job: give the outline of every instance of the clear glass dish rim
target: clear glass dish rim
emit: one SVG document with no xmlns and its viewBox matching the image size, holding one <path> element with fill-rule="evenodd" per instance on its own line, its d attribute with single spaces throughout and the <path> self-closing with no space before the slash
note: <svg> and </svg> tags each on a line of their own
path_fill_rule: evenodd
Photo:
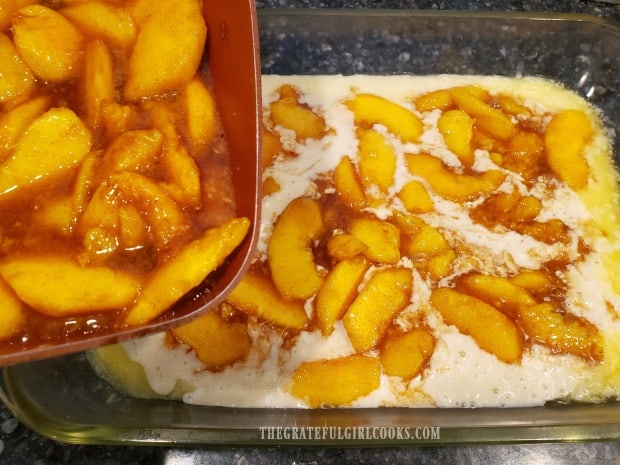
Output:
<svg viewBox="0 0 620 465">
<path fill-rule="evenodd" d="M 13 374 L 16 366 L 0 367 L 0 398 L 12 414 L 23 424 L 37 433 L 52 439 L 71 444 L 106 445 L 176 446 L 334 446 L 385 447 L 423 445 L 435 445 L 558 442 L 620 441 L 620 403 L 567 406 L 532 407 L 516 409 L 414 409 L 374 409 L 383 412 L 404 413 L 448 414 L 455 411 L 465 414 L 479 412 L 500 411 L 507 414 L 515 411 L 522 415 L 535 414 L 546 409 L 596 410 L 601 414 L 597 423 L 586 423 L 572 416 L 570 421 L 536 424 L 514 421 L 498 427 L 494 424 L 450 427 L 441 426 L 441 439 L 415 440 L 334 440 L 262 439 L 260 431 L 255 427 L 224 428 L 199 426 L 195 428 L 183 427 L 137 427 L 63 423 L 47 418 L 44 411 L 28 411 L 29 399 L 18 387 Z M 521 22 L 538 21 L 583 22 L 610 30 L 615 34 L 620 34 L 620 24 L 591 14 L 548 12 L 521 12 L 391 9 L 367 9 L 359 10 L 339 8 L 309 9 L 277 8 L 258 8 L 257 13 L 260 27 L 261 18 L 274 19 L 279 17 L 330 16 L 357 17 L 402 17 L 466 19 L 497 19 Z M 230 409 L 259 415 L 264 411 L 329 418 L 337 410 L 245 409 Z M 353 415 L 364 410 L 345 409 L 346 416 Z M 225 407 L 192 407 L 221 410 Z"/>
<path fill-rule="evenodd" d="M 530 12 L 516 11 L 495 11 L 447 10 L 434 10 L 382 8 L 364 9 L 340 8 L 290 8 L 280 7 L 278 8 L 256 8 L 260 27 L 260 18 L 278 17 L 287 16 L 293 17 L 314 16 L 348 16 L 371 17 L 389 16 L 400 17 L 439 18 L 443 17 L 447 18 L 490 19 L 507 19 L 519 21 L 549 21 L 572 22 L 586 22 L 611 29 L 620 34 L 620 23 L 615 21 L 591 14 L 585 13 L 534 11 Z"/>
</svg>

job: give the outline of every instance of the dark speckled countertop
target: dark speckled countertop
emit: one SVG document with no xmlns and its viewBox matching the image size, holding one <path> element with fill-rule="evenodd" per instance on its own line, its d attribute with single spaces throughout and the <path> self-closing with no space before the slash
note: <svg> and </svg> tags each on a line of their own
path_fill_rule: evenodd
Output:
<svg viewBox="0 0 620 465">
<path fill-rule="evenodd" d="M 202 448 L 91 446 L 62 444 L 38 435 L 19 423 L 0 403 L 0 464 L 56 465 L 65 464 L 98 465 L 127 464 L 164 465 L 215 464 L 293 464 L 300 465 L 323 464 L 373 464 L 377 463 L 404 464 L 422 463 L 429 464 L 503 464 L 507 465 L 526 464 L 575 464 L 579 463 L 600 464 L 620 463 L 620 442 L 552 444 L 543 443 L 514 445 L 382 448 L 279 449 L 267 448 Z M 266 0 L 257 2 L 259 9 L 278 8 L 361 8 L 378 9 L 383 8 L 427 10 L 458 10 L 542 12 L 546 11 L 590 14 L 620 23 L 620 4 L 592 1 L 562 0 L 417 0 Z"/>
</svg>

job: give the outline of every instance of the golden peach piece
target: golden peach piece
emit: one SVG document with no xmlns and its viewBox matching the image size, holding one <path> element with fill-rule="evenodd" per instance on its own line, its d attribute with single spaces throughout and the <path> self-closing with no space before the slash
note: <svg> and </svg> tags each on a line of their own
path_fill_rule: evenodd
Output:
<svg viewBox="0 0 620 465">
<path fill-rule="evenodd" d="M 149 322 L 163 313 L 183 296 L 201 283 L 208 275 L 219 267 L 223 262 L 243 240 L 248 230 L 250 221 L 246 218 L 235 218 L 218 227 L 207 230 L 198 238 L 184 245 L 177 253 L 155 271 L 144 284 L 134 304 L 124 314 L 123 323 L 128 326 L 135 326 Z"/>
<path fill-rule="evenodd" d="M 531 306 L 536 304 L 535 299 L 523 288 L 513 283 L 510 279 L 499 276 L 487 275 L 479 273 L 473 273 L 462 277 L 458 281 L 457 287 L 464 292 L 484 301 L 500 310 L 508 316 L 512 318 L 517 317 L 520 306 Z"/>
<path fill-rule="evenodd" d="M 513 221 L 510 220 L 509 213 L 517 204 L 522 197 L 516 189 L 508 193 L 504 192 L 497 192 L 490 195 L 479 205 L 471 210 L 471 216 L 473 220 L 486 225 L 488 227 L 493 227 L 497 224 L 502 224 L 509 227 Z"/>
<path fill-rule="evenodd" d="M 451 93 L 452 99 L 457 107 L 465 112 L 475 120 L 475 124 L 484 131 L 497 138 L 503 141 L 508 140 L 515 134 L 517 130 L 515 125 L 509 117 L 505 115 L 502 111 L 491 106 L 473 94 L 470 90 L 463 88 L 452 88 Z"/>
<path fill-rule="evenodd" d="M 502 141 L 492 136 L 485 132 L 480 128 L 474 124 L 473 133 L 473 138 L 472 142 L 473 146 L 479 149 L 488 151 L 490 153 L 500 154 L 504 153 L 506 149 L 506 145 L 511 143 L 510 142 L 517 136 L 513 136 L 510 140 L 506 141 Z"/>
<path fill-rule="evenodd" d="M 270 112 L 271 118 L 275 124 L 291 130 L 295 132 L 297 141 L 302 141 L 308 139 L 317 139 L 322 137 L 326 133 L 327 129 L 324 119 L 313 111 L 309 106 L 300 102 L 300 96 L 297 90 L 293 87 L 289 85 L 285 85 L 279 88 L 280 98 L 270 104 Z"/>
<path fill-rule="evenodd" d="M 111 185 L 118 187 L 119 195 L 124 199 L 131 201 L 140 206 L 141 210 L 145 213 L 152 230 L 156 243 L 160 248 L 174 238 L 186 232 L 189 228 L 187 216 L 177 203 L 172 199 L 160 185 L 150 178 L 137 173 L 124 171 L 113 174 L 110 178 Z"/>
<path fill-rule="evenodd" d="M 422 219 L 417 216 L 403 213 L 398 211 L 394 211 L 393 216 L 391 220 L 393 224 L 397 226 L 403 234 L 410 235 L 415 234 L 423 228 L 426 224 Z"/>
<path fill-rule="evenodd" d="M 319 328 L 324 335 L 328 335 L 332 333 L 334 328 L 334 323 L 342 317 L 357 295 L 359 286 L 365 274 L 369 267 L 369 265 L 363 257 L 357 257 L 345 260 L 339 262 L 331 269 L 322 285 L 318 290 L 315 301 L 315 305 L 317 321 Z"/>
<path fill-rule="evenodd" d="M 419 96 L 414 99 L 414 105 L 418 111 L 423 112 L 431 111 L 437 109 L 445 111 L 449 110 L 453 108 L 453 101 L 449 89 L 441 89 L 432 91 Z"/>
<path fill-rule="evenodd" d="M 400 260 L 400 230 L 391 223 L 374 218 L 366 217 L 359 217 L 352 220 L 349 229 L 350 234 L 355 237 L 368 247 L 363 254 L 371 261 L 380 263 L 395 264 Z"/>
<path fill-rule="evenodd" d="M 598 362 L 603 359 L 602 339 L 597 327 L 584 318 L 559 311 L 550 303 L 542 303 L 537 305 L 520 307 L 519 316 L 519 323 L 525 332 L 533 342 L 539 343 L 550 348 L 552 352 L 558 353 L 571 354 L 584 359 Z"/>
<path fill-rule="evenodd" d="M 102 123 L 102 102 L 115 102 L 115 83 L 113 59 L 110 50 L 103 40 L 95 40 L 88 43 L 85 48 L 83 85 L 84 85 L 82 96 L 86 113 L 86 119 L 91 127 L 99 127 Z"/>
<path fill-rule="evenodd" d="M 207 31 L 201 7 L 202 3 L 197 0 L 171 0 L 165 2 L 149 3 L 149 14 L 139 17 L 134 17 L 139 31 L 127 65 L 127 75 L 123 90 L 123 97 L 130 101 L 136 101 L 144 97 L 151 97 L 167 93 L 186 85 L 194 76 L 198 68 L 203 54 Z"/>
<path fill-rule="evenodd" d="M 101 226 L 94 226 L 84 231 L 82 241 L 83 249 L 77 258 L 78 262 L 83 266 L 98 265 L 103 265 L 110 256 L 119 249 L 119 243 L 117 227 L 113 229 Z M 117 221 L 118 215 L 115 208 L 115 218 Z"/>
<path fill-rule="evenodd" d="M 465 112 L 461 110 L 450 110 L 443 113 L 439 119 L 437 124 L 440 131 L 449 150 L 455 154 L 465 166 L 470 167 L 474 161 L 474 155 L 472 143 L 474 120 Z"/>
<path fill-rule="evenodd" d="M 307 299 L 316 293 L 323 281 L 323 277 L 317 268 L 311 247 L 313 242 L 323 231 L 324 227 L 319 204 L 314 200 L 302 197 L 292 200 L 276 221 L 268 247 L 268 262 L 274 284 L 283 296 L 290 299 Z"/>
<path fill-rule="evenodd" d="M 454 325 L 460 332 L 473 338 L 481 349 L 494 355 L 500 360 L 509 363 L 514 363 L 520 360 L 523 348 L 523 336 L 515 324 L 499 310 L 479 299 L 456 291 L 450 288 L 439 288 L 432 291 L 430 302 L 441 315 L 447 325 Z"/>
<path fill-rule="evenodd" d="M 148 242 L 148 236 L 149 232 L 148 225 L 138 209 L 130 205 L 121 205 L 118 209 L 118 226 L 120 245 L 123 249 L 129 250 L 137 248 L 142 246 Z"/>
<path fill-rule="evenodd" d="M 262 186 L 262 190 L 263 196 L 267 196 L 280 191 L 281 190 L 281 186 L 279 184 L 273 177 L 269 176 L 263 182 Z"/>
<path fill-rule="evenodd" d="M 116 191 L 115 186 L 104 183 L 100 184 L 90 197 L 89 195 L 92 185 L 88 184 L 93 180 L 86 178 L 90 175 L 88 171 L 92 167 L 86 166 L 79 174 L 84 177 L 84 185 L 77 186 L 74 195 L 79 195 L 83 197 L 82 199 L 76 198 L 78 208 L 83 208 L 83 213 L 79 219 L 78 230 L 83 233 L 91 228 L 98 227 L 107 229 L 115 234 L 118 224 L 118 211 L 119 203 L 115 197 Z M 88 157 L 86 160 L 89 164 L 94 162 L 92 157 Z"/>
<path fill-rule="evenodd" d="M 60 13 L 42 5 L 31 5 L 19 9 L 12 17 L 12 27 L 14 43 L 21 57 L 36 76 L 45 81 L 59 82 L 77 76 L 79 69 L 79 64 L 83 51 L 83 36 L 79 29 Z"/>
<path fill-rule="evenodd" d="M 163 134 L 157 129 L 137 129 L 135 130 L 125 131 L 111 142 L 103 157 L 108 168 L 111 172 L 118 171 L 127 171 L 144 172 L 153 167 L 163 148 L 164 138 Z"/>
<path fill-rule="evenodd" d="M 500 170 L 489 170 L 477 175 L 459 174 L 452 171 L 439 159 L 430 155 L 424 154 L 408 154 L 407 159 L 408 169 L 412 174 L 426 179 L 434 191 L 443 197 L 459 202 L 469 200 L 482 195 L 490 193 L 499 187 L 506 176 Z"/>
<path fill-rule="evenodd" d="M 69 19 L 82 30 L 93 36 L 99 37 L 118 47 L 130 47 L 134 43 L 137 33 L 137 29 L 133 21 L 128 12 L 125 8 L 98 1 L 90 1 L 76 4 L 65 7 L 59 10 L 60 13 Z"/>
<path fill-rule="evenodd" d="M 450 246 L 441 231 L 436 228 L 429 225 L 424 225 L 418 232 L 410 236 L 404 236 L 402 242 L 402 249 L 404 254 L 410 257 L 420 254 L 433 255 L 449 250 Z"/>
<path fill-rule="evenodd" d="M 7 111 L 0 114 L 0 163 L 2 163 L 9 155 L 14 145 L 26 128 L 39 116 L 49 108 L 51 101 L 49 97 L 45 96 L 41 96 L 32 98 L 17 106 Z"/>
<path fill-rule="evenodd" d="M 387 338 L 381 347 L 380 360 L 384 371 L 387 375 L 400 377 L 406 380 L 409 380 L 419 375 L 433 353 L 435 343 L 432 335 L 428 330 L 421 328 L 415 328 L 405 333 L 401 333 Z"/>
<path fill-rule="evenodd" d="M 401 268 L 387 268 L 377 270 L 370 278 L 348 309 L 343 318 L 344 325 L 353 346 L 359 353 L 374 348 L 382 338 L 394 317 L 409 304 L 412 292 L 413 278 L 410 270 Z"/>
<path fill-rule="evenodd" d="M 553 116 L 546 129 L 544 141 L 548 163 L 555 175 L 572 189 L 579 190 L 585 187 L 588 182 L 589 174 L 589 167 L 583 155 L 583 149 L 592 136 L 593 129 L 588 118 L 583 112 L 576 110 L 568 110 Z"/>
<path fill-rule="evenodd" d="M 536 229 L 544 227 L 544 223 L 536 223 L 535 219 L 539 214 L 542 208 L 542 204 L 540 200 L 532 196 L 522 196 L 516 189 L 509 193 L 503 192 L 498 192 L 491 195 L 483 202 L 472 210 L 472 219 L 490 227 L 500 224 L 512 229 L 521 230 L 526 233 L 527 229 L 532 227 Z"/>
<path fill-rule="evenodd" d="M 386 193 L 393 183 L 396 166 L 396 155 L 390 142 L 386 139 L 384 135 L 374 130 L 358 130 L 359 145 L 358 148 L 360 181 L 366 189 L 376 186 L 381 192 Z"/>
<path fill-rule="evenodd" d="M 23 61 L 10 38 L 0 32 L 0 69 L 2 69 L 0 76 L 0 103 L 10 102 L 23 99 L 35 88 L 35 79 L 30 69 Z"/>
<path fill-rule="evenodd" d="M 129 15 L 132 19 L 137 25 L 143 24 L 148 18 L 152 11 L 152 5 L 150 0 L 133 0 L 126 5 Z M 76 3 L 78 4 L 83 2 L 83 0 L 65 0 L 65 3 Z"/>
<path fill-rule="evenodd" d="M 172 329 L 171 333 L 181 342 L 191 347 L 200 361 L 211 371 L 218 371 L 246 356 L 251 348 L 251 340 L 245 324 L 240 322 L 230 322 L 225 320 L 218 311 L 211 311 L 186 324 Z"/>
<path fill-rule="evenodd" d="M 265 128 L 263 124 L 262 137 L 262 157 L 263 169 L 270 167 L 278 156 L 284 151 L 281 141 L 278 135 L 271 131 Z"/>
<path fill-rule="evenodd" d="M 164 99 L 144 99 L 137 108 L 149 115 L 152 129 L 157 129 L 163 133 L 167 141 L 176 142 L 180 136 L 177 128 L 184 124 L 183 120 L 175 109 L 172 104 Z"/>
<path fill-rule="evenodd" d="M 426 269 L 432 278 L 438 280 L 448 275 L 452 269 L 452 265 L 456 257 L 456 253 L 453 249 L 449 249 L 432 256 L 426 263 Z"/>
<path fill-rule="evenodd" d="M 470 94 L 477 99 L 483 102 L 488 103 L 492 100 L 492 97 L 488 90 L 484 88 L 477 85 L 465 85 L 461 86 L 452 87 L 451 91 L 466 92 Z"/>
<path fill-rule="evenodd" d="M 531 117 L 531 112 L 528 108 L 523 105 L 519 103 L 513 98 L 509 96 L 505 95 L 499 95 L 497 99 L 499 105 L 502 111 L 505 113 L 516 116 L 518 118 L 523 119 Z"/>
<path fill-rule="evenodd" d="M 184 145 L 176 141 L 169 141 L 165 144 L 163 164 L 165 166 L 168 178 L 161 184 L 164 190 L 180 205 L 195 208 L 200 208 L 202 200 L 200 169 L 193 157 L 189 154 Z"/>
<path fill-rule="evenodd" d="M 457 89 L 468 92 L 477 98 L 485 102 L 491 101 L 491 97 L 488 91 L 478 86 L 472 85 L 465 85 L 463 86 L 457 86 L 453 88 L 438 89 L 421 95 L 414 99 L 414 105 L 418 111 L 424 112 L 438 109 L 444 111 L 448 111 L 454 109 L 454 104 L 451 92 L 452 89 Z"/>
<path fill-rule="evenodd" d="M 53 177 L 65 174 L 74 168 L 89 152 L 92 144 L 90 132 L 74 112 L 66 108 L 52 108 L 32 122 L 17 141 L 12 155 L 0 165 L 0 196 L 12 193 L 26 188 L 31 185 Z"/>
<path fill-rule="evenodd" d="M 123 105 L 116 102 L 103 101 L 101 104 L 101 109 L 102 125 L 107 133 L 111 137 L 118 135 L 124 131 L 134 127 L 134 123 L 137 118 L 137 113 L 133 105 Z"/>
<path fill-rule="evenodd" d="M 4 280 L 0 278 L 0 304 L 2 307 L 2 312 L 0 312 L 0 340 L 5 340 L 18 333 L 22 328 L 25 321 L 24 306 L 23 304 Z"/>
<path fill-rule="evenodd" d="M 164 143 L 161 155 L 161 161 L 166 173 L 166 177 L 160 184 L 162 188 L 175 202 L 184 207 L 200 208 L 202 200 L 200 169 L 196 161 L 188 152 L 188 148 L 182 143 L 182 138 L 177 129 L 177 125 L 183 124 L 180 119 L 171 107 L 163 102 L 148 102 L 148 106 L 155 129 L 161 131 L 165 137 Z"/>
<path fill-rule="evenodd" d="M 81 265 L 105 261 L 108 255 L 118 249 L 119 245 L 118 235 L 119 231 L 119 204 L 114 195 L 114 187 L 105 183 L 95 186 L 94 172 L 97 161 L 95 156 L 90 156 L 85 159 L 78 174 L 74 190 L 72 203 L 74 219 L 77 223 L 77 233 L 82 236 L 83 250 L 79 257 Z"/>
<path fill-rule="evenodd" d="M 398 104 L 382 97 L 376 95 L 364 93 L 357 95 L 345 104 L 354 113 L 355 124 L 369 128 L 376 124 L 380 124 L 386 127 L 392 133 L 398 136 L 405 142 L 414 142 L 423 134 L 423 127 L 421 122 L 417 116 L 409 110 Z"/>
<path fill-rule="evenodd" d="M 63 196 L 61 197 L 47 199 L 41 203 L 40 207 L 36 212 L 34 216 L 36 223 L 39 227 L 47 228 L 61 234 L 68 234 L 72 229 L 74 218 L 72 200 L 71 196 Z"/>
<path fill-rule="evenodd" d="M 187 85 L 182 93 L 182 104 L 184 109 L 185 121 L 189 143 L 193 146 L 203 146 L 211 142 L 215 134 L 216 128 L 217 113 L 215 99 L 213 94 L 199 74 L 197 74 Z"/>
<path fill-rule="evenodd" d="M 340 161 L 333 174 L 334 185 L 338 195 L 347 206 L 354 208 L 361 209 L 367 205 L 367 197 L 361 184 L 354 166 L 349 157 L 345 156 Z"/>
<path fill-rule="evenodd" d="M 500 167 L 504 166 L 504 158 L 503 154 L 496 152 L 491 152 L 489 153 L 489 157 L 491 161 L 495 164 Z"/>
<path fill-rule="evenodd" d="M 327 243 L 327 252 L 330 257 L 338 261 L 352 258 L 356 256 L 365 254 L 369 247 L 359 239 L 351 234 L 344 233 L 346 234 L 338 234 L 330 237 Z"/>
<path fill-rule="evenodd" d="M 118 310 L 131 303 L 139 289 L 140 283 L 133 275 L 103 266 L 83 267 L 68 258 L 49 255 L 49 256 L 16 257 L 3 261 L 0 265 L 0 274 L 21 300 L 38 312 L 55 317 L 62 317 L 98 311 Z"/>
<path fill-rule="evenodd" d="M 340 406 L 349 404 L 359 398 L 369 394 L 380 386 L 380 361 L 376 358 L 357 354 L 333 359 L 304 362 L 296 369 L 292 376 L 292 381 L 289 390 L 293 396 L 304 401 L 307 405 L 313 408 L 325 406 Z"/>
<path fill-rule="evenodd" d="M 516 285 L 528 291 L 537 293 L 550 291 L 553 284 L 548 275 L 541 271 L 535 270 L 526 270 L 511 278 L 511 281 Z"/>
<path fill-rule="evenodd" d="M 567 225 L 560 220 L 554 218 L 544 222 L 518 223 L 513 225 L 513 229 L 521 234 L 526 234 L 531 236 L 537 240 L 549 244 L 553 244 L 559 242 L 566 244 L 570 243 L 569 229 Z"/>
<path fill-rule="evenodd" d="M 513 137 L 508 142 L 504 160 L 504 167 L 508 169 L 521 174 L 526 182 L 534 182 L 538 176 L 543 173 L 545 162 L 545 151 L 543 138 L 537 133 L 533 131 L 525 131 L 521 130 Z"/>
<path fill-rule="evenodd" d="M 404 185 L 400 192 L 399 191 L 398 196 L 403 203 L 405 209 L 412 213 L 424 213 L 432 211 L 434 207 L 434 203 L 423 184 L 418 181 L 411 181 Z"/>
<path fill-rule="evenodd" d="M 78 217 L 77 230 L 82 237 L 83 249 L 78 258 L 79 262 L 84 266 L 88 264 L 102 264 L 114 252 L 119 248 L 119 204 L 114 197 L 115 188 L 104 183 L 99 186 L 94 192 L 88 203 L 75 203 L 79 202 L 86 202 L 89 197 L 79 199 L 75 195 L 88 195 L 91 186 L 85 185 L 83 193 L 74 192 L 74 215 Z"/>
<path fill-rule="evenodd" d="M 228 302 L 241 311 L 280 327 L 301 330 L 305 328 L 309 321 L 304 308 L 304 302 L 300 300 L 288 300 L 283 298 L 270 280 L 255 273 L 250 272 L 244 275 L 239 283 L 227 298 Z"/>
<path fill-rule="evenodd" d="M 38 0 L 4 0 L 0 5 L 0 31 L 6 30 L 10 25 L 11 18 L 16 11 L 23 7 L 37 3 L 38 3 Z"/>
<path fill-rule="evenodd" d="M 525 196 L 520 199 L 515 206 L 511 208 L 508 214 L 511 221 L 514 222 L 531 222 L 538 216 L 542 208 L 542 203 L 538 198 L 531 196 Z"/>
</svg>

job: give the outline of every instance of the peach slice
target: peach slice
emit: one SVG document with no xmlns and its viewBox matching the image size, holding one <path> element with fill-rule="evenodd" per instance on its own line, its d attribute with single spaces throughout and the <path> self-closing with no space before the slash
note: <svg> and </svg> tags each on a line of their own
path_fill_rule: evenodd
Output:
<svg viewBox="0 0 620 465">
<path fill-rule="evenodd" d="M 554 304 L 545 302 L 537 305 L 521 307 L 519 314 L 519 322 L 525 332 L 533 341 L 549 347 L 553 352 L 571 354 L 584 359 L 598 362 L 603 359 L 602 338 L 597 327 L 584 318 L 567 313 L 555 308 Z"/>
<path fill-rule="evenodd" d="M 406 210 L 412 213 L 424 213 L 432 211 L 434 207 L 434 203 L 423 184 L 418 181 L 411 181 L 404 185 L 398 195 L 402 202 Z"/>
<path fill-rule="evenodd" d="M 234 218 L 221 226 L 207 230 L 202 236 L 183 246 L 177 254 L 157 269 L 145 283 L 133 306 L 128 309 L 124 316 L 124 324 L 130 326 L 140 325 L 152 320 L 164 312 L 184 295 L 197 286 L 212 272 L 220 266 L 223 262 L 241 242 L 249 229 L 249 220 L 245 218 Z"/>
<path fill-rule="evenodd" d="M 307 299 L 316 293 L 323 281 L 323 277 L 317 268 L 312 250 L 312 241 L 318 238 L 324 228 L 320 206 L 315 200 L 301 197 L 291 201 L 276 221 L 268 247 L 268 262 L 274 284 L 282 295 L 289 299 Z"/>
<path fill-rule="evenodd" d="M 381 363 L 385 373 L 391 376 L 398 376 L 407 380 L 416 377 L 422 370 L 430 358 L 433 352 L 435 343 L 432 335 L 428 330 L 421 328 L 415 328 L 407 332 L 388 337 L 381 348 L 380 357 Z"/>
<path fill-rule="evenodd" d="M 0 303 L 2 306 L 2 311 L 0 314 L 0 340 L 4 340 L 19 332 L 26 320 L 26 316 L 24 313 L 24 305 L 1 277 L 0 280 Z"/>
<path fill-rule="evenodd" d="M 503 141 L 508 140 L 515 135 L 517 128 L 510 118 L 500 110 L 491 106 L 474 93 L 468 88 L 462 88 L 459 87 L 451 89 L 451 96 L 457 107 L 465 112 L 475 120 L 475 124 L 481 129 L 496 138 Z"/>
<path fill-rule="evenodd" d="M 583 149 L 593 134 L 593 129 L 588 118 L 583 112 L 575 110 L 568 110 L 554 116 L 549 123 L 546 130 L 544 141 L 547 157 L 547 161 L 553 172 L 572 189 L 579 190 L 585 187 L 588 182 L 589 174 L 589 167 L 583 153 Z"/>
<path fill-rule="evenodd" d="M 396 155 L 393 147 L 384 135 L 374 130 L 358 130 L 359 146 L 359 170 L 361 182 L 366 189 L 370 189 L 374 187 L 378 188 L 381 192 L 386 193 L 393 183 L 396 167 Z"/>
<path fill-rule="evenodd" d="M 303 301 L 299 300 L 288 300 L 283 298 L 270 280 L 256 273 L 247 273 L 227 298 L 228 302 L 245 313 L 267 321 L 277 326 L 299 330 L 304 329 L 309 321 L 305 311 Z"/>
<path fill-rule="evenodd" d="M 359 353 L 374 348 L 384 335 L 390 323 L 397 314 L 409 304 L 412 292 L 413 280 L 411 271 L 403 268 L 387 268 L 377 270 L 370 278 L 348 309 L 343 318 L 343 322 L 353 346 Z"/>
<path fill-rule="evenodd" d="M 349 157 L 345 156 L 340 161 L 333 174 L 334 185 L 339 196 L 346 205 L 353 208 L 362 208 L 366 206 L 367 202 L 367 198 L 354 166 Z"/>
<path fill-rule="evenodd" d="M 359 286 L 365 274 L 369 267 L 369 265 L 363 257 L 357 257 L 341 261 L 332 268 L 326 278 L 323 284 L 318 291 L 315 302 L 316 313 L 318 325 L 321 331 L 324 335 L 328 335 L 332 333 L 334 328 L 334 323 L 342 317 L 357 295 Z"/>
<path fill-rule="evenodd" d="M 202 13 L 202 3 L 198 0 L 171 0 L 164 2 L 137 2 L 132 6 L 136 11 L 141 8 L 148 9 L 148 14 L 141 14 L 132 15 L 139 30 L 127 64 L 127 74 L 123 89 L 123 97 L 130 101 L 137 101 L 145 97 L 151 97 L 165 94 L 189 83 L 196 73 L 203 55 L 207 32 L 207 28 Z"/>
<path fill-rule="evenodd" d="M 465 166 L 470 167 L 474 161 L 474 155 L 472 143 L 474 120 L 465 112 L 461 110 L 450 110 L 443 113 L 438 121 L 438 128 L 444 139 L 447 146 L 461 161 Z"/>
<path fill-rule="evenodd" d="M 212 311 L 193 320 L 189 323 L 171 330 L 172 334 L 179 340 L 192 348 L 202 363 L 211 371 L 218 371 L 246 356 L 251 347 L 251 340 L 245 324 L 240 322 L 230 322 L 225 320 L 218 311 Z"/>
<path fill-rule="evenodd" d="M 374 218 L 363 217 L 353 218 L 349 228 L 350 234 L 367 246 L 364 255 L 371 261 L 381 263 L 396 264 L 400 259 L 400 230 L 391 223 Z"/>
<path fill-rule="evenodd" d="M 424 178 L 431 186 L 434 191 L 443 197 L 459 202 L 466 201 L 482 195 L 490 193 L 499 187 L 504 180 L 505 176 L 500 170 L 489 170 L 477 175 L 463 174 L 459 174 L 452 171 L 439 159 L 431 155 L 425 154 L 407 154 L 407 162 L 409 171 L 414 175 Z"/>
<path fill-rule="evenodd" d="M 86 126 L 72 110 L 65 108 L 52 108 L 38 117 L 29 125 L 16 142 L 12 155 L 0 165 L 0 196 L 27 189 L 31 184 L 38 183 L 55 176 L 61 176 L 74 169 L 83 158 L 89 153 L 92 143 L 92 138 L 90 132 Z"/>
<path fill-rule="evenodd" d="M 376 358 L 357 354 L 333 359 L 304 362 L 293 373 L 290 391 L 293 396 L 302 400 L 314 408 L 324 406 L 337 406 L 349 404 L 360 397 L 367 395 L 378 388 L 380 384 L 380 361 Z"/>
<path fill-rule="evenodd" d="M 375 124 L 380 124 L 386 127 L 392 133 L 399 136 L 405 142 L 414 142 L 422 135 L 423 129 L 422 123 L 414 113 L 402 106 L 385 98 L 372 94 L 365 93 L 357 95 L 345 104 L 354 114 L 355 123 L 359 125 L 363 124 L 367 127 L 371 127 Z"/>
<path fill-rule="evenodd" d="M 474 273 L 465 276 L 458 280 L 458 287 L 462 289 L 467 293 L 476 297 L 499 309 L 508 316 L 512 318 L 517 317 L 520 306 L 529 306 L 537 304 L 535 299 L 523 288 L 513 283 L 510 279 L 499 276 L 487 275 L 479 273 Z"/>
<path fill-rule="evenodd" d="M 519 329 L 510 319 L 497 309 L 481 300 L 450 288 L 439 288 L 434 290 L 431 295 L 431 303 L 442 316 L 447 325 L 454 325 L 461 333 L 471 336 L 482 350 L 495 355 L 498 359 L 508 363 L 517 363 L 521 358 L 523 347 L 523 337 Z"/>
<path fill-rule="evenodd" d="M 326 133 L 327 129 L 324 119 L 316 113 L 307 105 L 300 101 L 300 95 L 296 88 L 290 85 L 283 85 L 279 90 L 279 99 L 270 104 L 270 114 L 274 124 L 295 131 L 297 141 L 303 141 L 307 139 L 317 139 L 321 137 Z"/>
<path fill-rule="evenodd" d="M 19 9 L 11 18 L 14 43 L 21 57 L 36 76 L 45 81 L 60 82 L 77 76 L 80 69 L 79 65 L 83 50 L 83 35 L 73 23 L 59 12 L 43 5 L 31 5 Z"/>
<path fill-rule="evenodd" d="M 99 311 L 119 310 L 132 302 L 139 289 L 140 283 L 133 275 L 103 266 L 95 266 L 83 267 L 72 260 L 64 257 L 50 255 L 46 256 L 15 257 L 0 264 L 0 274 L 21 300 L 37 311 L 50 316 L 63 317 Z"/>
</svg>

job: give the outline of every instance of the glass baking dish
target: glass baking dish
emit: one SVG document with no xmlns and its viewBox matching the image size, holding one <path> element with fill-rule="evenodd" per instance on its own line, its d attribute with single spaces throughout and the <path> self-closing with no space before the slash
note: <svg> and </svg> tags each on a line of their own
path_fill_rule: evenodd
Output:
<svg viewBox="0 0 620 465">
<path fill-rule="evenodd" d="M 186 405 L 178 401 L 133 399 L 118 393 L 94 374 L 83 353 L 3 368 L 0 378 L 0 397 L 21 422 L 42 434 L 65 442 L 88 444 L 261 445 L 347 445 L 370 446 L 425 444 L 608 440 L 620 440 L 620 403 L 588 404 L 553 404 L 536 408 L 424 409 L 420 408 L 340 409 L 245 409 Z M 263 10 L 258 13 L 263 74 L 421 74 L 454 73 L 462 74 L 535 75 L 553 79 L 572 89 L 600 108 L 611 131 L 620 131 L 620 28 L 597 18 L 575 15 L 426 12 L 379 10 Z M 620 154 L 617 137 L 613 144 L 616 159 Z"/>
</svg>

